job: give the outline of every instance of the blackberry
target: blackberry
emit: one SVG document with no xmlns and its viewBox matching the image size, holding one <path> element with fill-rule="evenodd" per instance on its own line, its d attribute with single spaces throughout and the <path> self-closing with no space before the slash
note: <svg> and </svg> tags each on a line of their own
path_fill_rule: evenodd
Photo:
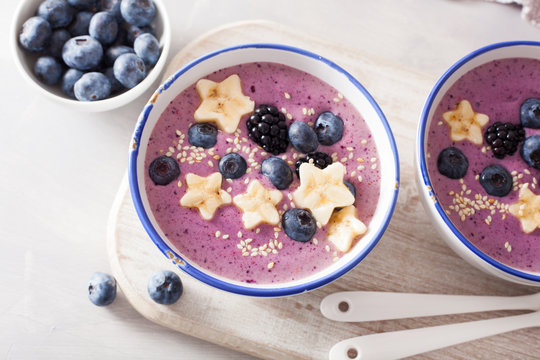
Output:
<svg viewBox="0 0 540 360">
<path fill-rule="evenodd" d="M 321 169 L 325 168 L 333 162 L 332 157 L 326 153 L 320 152 L 316 152 L 305 155 L 306 156 L 297 160 L 295 164 L 295 172 L 299 178 L 299 169 L 302 163 L 310 162 L 310 160 L 313 160 L 313 164 L 317 167 Z"/>
<path fill-rule="evenodd" d="M 249 138 L 259 145 L 266 151 L 275 155 L 285 152 L 289 143 L 286 119 L 283 113 L 278 110 L 275 106 L 269 105 L 259 105 L 246 122 Z"/>
<path fill-rule="evenodd" d="M 494 156 L 499 159 L 503 159 L 505 155 L 511 155 L 515 153 L 520 142 L 524 140 L 525 136 L 525 132 L 522 126 L 517 124 L 496 122 L 494 124 L 488 127 L 484 135 L 485 140 L 491 148 Z"/>
</svg>

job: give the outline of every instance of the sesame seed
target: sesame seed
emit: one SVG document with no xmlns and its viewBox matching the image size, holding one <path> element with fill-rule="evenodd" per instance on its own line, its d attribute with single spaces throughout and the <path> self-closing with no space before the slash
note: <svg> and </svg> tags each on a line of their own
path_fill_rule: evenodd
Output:
<svg viewBox="0 0 540 360">
<path fill-rule="evenodd" d="M 244 252 L 243 251 L 242 256 L 248 256 L 251 255 L 247 252 Z"/>
<path fill-rule="evenodd" d="M 372 163 L 371 169 L 374 170 L 377 168 L 377 164 L 375 162 L 373 165 Z"/>
<path fill-rule="evenodd" d="M 343 163 L 344 163 L 348 160 L 347 157 L 344 157 L 339 160 Z"/>
<path fill-rule="evenodd" d="M 318 221 L 317 220 L 316 224 L 318 228 L 322 228 L 322 224 Z"/>
<path fill-rule="evenodd" d="M 227 234 L 225 234 L 221 237 L 224 239 L 228 239 L 230 236 Z"/>
<path fill-rule="evenodd" d="M 224 179 L 229 183 L 231 183 L 232 185 L 233 181 L 233 180 L 229 178 Z"/>
<path fill-rule="evenodd" d="M 229 187 L 225 190 L 230 193 L 232 191 L 232 187 Z"/>
<path fill-rule="evenodd" d="M 267 267 L 269 268 L 267 269 L 272 269 L 274 266 L 274 262 L 269 262 L 271 263 L 268 263 Z"/>
<path fill-rule="evenodd" d="M 308 124 L 310 127 L 313 127 L 314 123 L 311 121 L 309 121 Z"/>
<path fill-rule="evenodd" d="M 279 242 L 277 246 L 279 250 L 280 249 L 281 250 L 283 246 L 282 242 Z"/>
<path fill-rule="evenodd" d="M 517 170 L 516 172 L 515 170 L 511 172 L 511 175 L 515 176 L 516 174 L 517 176 Z"/>
<path fill-rule="evenodd" d="M 351 153 L 353 152 L 349 153 L 348 159 L 352 159 L 353 157 L 353 153 Z"/>
<path fill-rule="evenodd" d="M 286 114 L 287 112 L 286 108 L 282 107 L 281 110 L 282 113 Z"/>
<path fill-rule="evenodd" d="M 317 238 L 313 238 L 312 243 L 313 241 L 313 244 L 317 245 L 318 243 L 318 239 Z"/>
<path fill-rule="evenodd" d="M 475 177 L 475 181 L 476 179 L 478 181 L 480 177 L 480 176 L 478 173 Z"/>
<path fill-rule="evenodd" d="M 215 235 L 216 237 L 220 237 L 221 235 L 221 231 L 217 230 L 219 231 L 216 231 Z"/>
<path fill-rule="evenodd" d="M 260 233 L 261 229 L 260 231 L 260 228 L 257 228 L 255 232 L 256 234 Z"/>
<path fill-rule="evenodd" d="M 251 167 L 250 169 L 249 167 L 246 171 L 246 173 L 251 173 L 252 171 Z"/>
<path fill-rule="evenodd" d="M 267 154 L 264 150 L 262 153 L 261 151 L 261 156 L 266 156 Z"/>
<path fill-rule="evenodd" d="M 176 156 L 177 159 L 181 158 L 182 156 L 181 152 L 180 154 L 179 152 Z"/>
<path fill-rule="evenodd" d="M 166 156 L 171 157 L 172 156 L 172 152 L 168 152 L 167 151 Z"/>
<path fill-rule="evenodd" d="M 302 111 L 303 115 L 307 115 L 307 109 L 306 108 L 302 108 Z"/>
<path fill-rule="evenodd" d="M 287 160 L 287 164 L 292 165 L 294 164 L 294 162 L 290 160 Z"/>
<path fill-rule="evenodd" d="M 356 159 L 358 161 L 356 162 L 363 163 L 365 160 L 363 158 L 360 157 Z"/>
<path fill-rule="evenodd" d="M 237 244 L 237 248 L 238 248 L 244 252 L 243 250 L 245 249 L 242 244 Z"/>
<path fill-rule="evenodd" d="M 518 179 L 522 179 L 524 175 L 522 174 L 520 174 L 516 177 L 518 177 Z"/>
<path fill-rule="evenodd" d="M 287 119 L 292 120 L 293 117 L 292 114 L 288 113 L 286 115 Z"/>
<path fill-rule="evenodd" d="M 214 166 L 212 161 L 209 160 L 208 163 L 209 166 L 212 167 Z"/>
<path fill-rule="evenodd" d="M 528 175 L 532 174 L 531 173 L 528 169 L 524 169 L 524 173 Z"/>
<path fill-rule="evenodd" d="M 244 181 L 245 184 L 248 184 L 249 180 L 249 178 L 246 178 Z"/>
<path fill-rule="evenodd" d="M 351 177 L 355 177 L 356 175 L 356 171 L 352 171 L 351 173 Z"/>
<path fill-rule="evenodd" d="M 327 252 L 330 252 L 330 248 L 328 244 L 327 246 L 326 244 L 325 249 Z"/>
<path fill-rule="evenodd" d="M 178 188 L 179 187 L 182 187 L 182 183 L 180 179 L 177 183 Z"/>
<path fill-rule="evenodd" d="M 192 160 L 187 163 L 190 164 L 190 165 L 195 163 L 196 162 Z"/>
<path fill-rule="evenodd" d="M 291 97 L 289 93 L 288 92 L 284 92 L 284 96 L 286 99 L 290 99 Z"/>
<path fill-rule="evenodd" d="M 334 102 L 338 102 L 341 100 L 336 97 L 334 97 L 333 100 Z"/>
<path fill-rule="evenodd" d="M 360 174 L 357 179 L 358 179 L 359 182 L 362 182 L 363 180 L 362 176 Z"/>
</svg>

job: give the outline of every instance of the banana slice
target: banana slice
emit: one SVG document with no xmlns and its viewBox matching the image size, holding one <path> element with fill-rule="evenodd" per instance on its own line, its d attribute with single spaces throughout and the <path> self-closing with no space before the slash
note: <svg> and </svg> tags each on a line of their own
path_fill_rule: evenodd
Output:
<svg viewBox="0 0 540 360">
<path fill-rule="evenodd" d="M 194 113 L 194 117 L 197 122 L 215 122 L 219 129 L 227 133 L 234 133 L 236 130 L 243 115 L 253 112 L 255 103 L 247 96 L 242 93 L 240 76 L 233 74 L 221 82 L 216 82 L 206 79 L 202 79 L 197 82 L 196 87 L 198 93 L 202 101 Z"/>
<path fill-rule="evenodd" d="M 352 204 L 334 213 L 330 219 L 328 229 L 327 240 L 333 243 L 339 251 L 344 252 L 349 251 L 353 241 L 356 237 L 364 234 L 367 230 L 365 224 L 356 217 L 356 209 Z"/>
<path fill-rule="evenodd" d="M 343 180 L 346 170 L 344 165 L 340 163 L 334 163 L 321 170 L 311 163 L 304 163 L 299 167 L 300 181 L 300 185 L 293 194 L 294 201 L 297 207 L 309 209 L 312 213 L 317 221 L 322 225 L 326 225 L 336 207 L 343 207 L 352 205 L 354 201 L 354 197 L 345 184 L 344 186 Z"/>
<path fill-rule="evenodd" d="M 528 187 L 528 182 L 521 187 L 519 194 L 519 200 L 515 203 L 509 206 L 509 212 L 520 221 L 522 230 L 526 234 L 533 232 L 536 228 L 540 227 L 540 195 L 535 195 Z"/>
<path fill-rule="evenodd" d="M 245 229 L 251 229 L 263 222 L 275 225 L 279 223 L 280 218 L 276 206 L 282 199 L 283 195 L 279 190 L 271 190 L 266 188 L 257 180 L 252 180 L 249 185 L 245 193 L 237 195 L 233 198 L 233 203 L 243 212 L 242 219 Z"/>
<path fill-rule="evenodd" d="M 466 139 L 477 145 L 481 145 L 483 142 L 482 127 L 486 125 L 489 121 L 488 115 L 474 112 L 470 103 L 468 100 L 462 100 L 457 106 L 455 110 L 447 111 L 441 115 L 450 128 L 450 136 L 452 141 L 461 141 Z"/>
<path fill-rule="evenodd" d="M 231 203 L 231 195 L 225 191 L 221 189 L 222 179 L 221 173 L 215 172 L 206 177 L 202 177 L 192 173 L 188 173 L 186 176 L 186 183 L 188 188 L 185 194 L 180 200 L 180 205 L 189 208 L 198 208 L 200 214 L 203 219 L 208 220 L 212 219 L 217 209 L 222 205 Z"/>
</svg>

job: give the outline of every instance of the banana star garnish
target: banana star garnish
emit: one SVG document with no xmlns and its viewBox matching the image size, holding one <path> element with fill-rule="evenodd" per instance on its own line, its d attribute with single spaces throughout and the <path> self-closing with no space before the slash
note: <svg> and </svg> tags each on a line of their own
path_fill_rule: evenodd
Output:
<svg viewBox="0 0 540 360">
<path fill-rule="evenodd" d="M 251 229 L 263 222 L 275 225 L 279 223 L 280 218 L 276 206 L 282 199 L 283 195 L 279 190 L 271 190 L 266 188 L 257 180 L 253 180 L 249 184 L 245 193 L 237 195 L 233 198 L 233 203 L 243 212 L 242 219 L 245 229 Z"/>
<path fill-rule="evenodd" d="M 362 235 L 368 230 L 365 224 L 356 217 L 356 209 L 352 204 L 334 213 L 330 219 L 328 229 L 327 240 L 333 243 L 339 251 L 344 252 L 349 251 L 353 241 L 357 236 Z"/>
<path fill-rule="evenodd" d="M 508 210 L 514 217 L 518 218 L 521 223 L 522 231 L 527 234 L 533 232 L 536 228 L 540 227 L 540 195 L 535 195 L 528 187 L 528 182 L 521 187 L 519 194 L 519 200 L 510 206 Z"/>
<path fill-rule="evenodd" d="M 326 226 L 335 207 L 343 207 L 354 204 L 354 197 L 344 183 L 343 180 L 346 170 L 344 165 L 340 163 L 334 163 L 328 166 L 324 169 L 320 169 L 310 163 L 303 163 L 299 169 L 300 185 L 293 194 L 294 201 L 297 207 L 309 209 L 312 213 L 317 221 L 322 225 Z"/>
<path fill-rule="evenodd" d="M 462 100 L 457 106 L 455 110 L 447 111 L 441 115 L 450 128 L 450 136 L 452 141 L 461 141 L 466 139 L 477 145 L 481 145 L 483 142 L 482 127 L 486 125 L 489 121 L 488 115 L 474 112 L 470 103 L 468 100 Z"/>
<path fill-rule="evenodd" d="M 198 208 L 200 214 L 203 219 L 208 220 L 212 219 L 217 209 L 222 205 L 231 203 L 231 195 L 221 188 L 222 182 L 222 176 L 220 172 L 215 172 L 206 177 L 202 177 L 192 173 L 187 173 L 186 178 L 187 190 L 184 196 L 180 200 L 180 205 L 189 208 Z"/>
<path fill-rule="evenodd" d="M 220 82 L 216 82 L 206 79 L 200 79 L 195 86 L 202 101 L 194 114 L 194 119 L 198 122 L 215 122 L 219 129 L 227 133 L 234 133 L 236 130 L 243 115 L 253 112 L 255 103 L 247 96 L 242 93 L 240 77 L 234 74 Z"/>
</svg>

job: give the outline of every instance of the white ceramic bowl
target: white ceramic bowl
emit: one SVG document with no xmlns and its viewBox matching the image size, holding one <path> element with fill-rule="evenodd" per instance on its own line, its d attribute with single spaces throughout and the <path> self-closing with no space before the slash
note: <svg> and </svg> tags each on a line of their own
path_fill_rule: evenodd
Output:
<svg viewBox="0 0 540 360">
<path fill-rule="evenodd" d="M 540 42 L 520 41 L 493 44 L 479 49 L 466 56 L 450 67 L 438 81 L 431 92 L 427 100 L 421 116 L 418 129 L 415 155 L 417 184 L 422 202 L 434 225 L 444 239 L 453 250 L 471 264 L 488 273 L 513 282 L 527 285 L 540 286 L 540 274 L 524 272 L 508 266 L 486 255 L 472 244 L 453 224 L 441 206 L 433 189 L 427 169 L 426 158 L 426 150 L 428 138 L 426 133 L 430 126 L 436 107 L 450 87 L 463 75 L 474 68 L 490 61 L 499 59 L 520 57 L 540 59 Z"/>
<path fill-rule="evenodd" d="M 11 27 L 10 40 L 10 46 L 14 56 L 14 60 L 23 77 L 37 92 L 62 105 L 73 108 L 75 110 L 87 112 L 99 112 L 111 110 L 125 105 L 134 100 L 149 88 L 158 77 L 165 66 L 170 46 L 171 36 L 171 31 L 168 16 L 162 0 L 153 0 L 156 7 L 156 17 L 153 23 L 156 33 L 156 37 L 160 43 L 161 53 L 160 57 L 158 61 L 148 74 L 146 78 L 133 88 L 123 92 L 118 95 L 102 100 L 90 102 L 85 102 L 76 100 L 69 97 L 62 92 L 59 85 L 55 86 L 48 86 L 40 82 L 35 76 L 33 72 L 34 64 L 37 56 L 26 51 L 20 46 L 18 41 L 19 33 L 23 23 L 29 18 L 34 16 L 39 5 L 44 0 L 25 0 L 20 2 Z"/>
<path fill-rule="evenodd" d="M 390 220 L 396 201 L 399 183 L 399 168 L 398 155 L 391 130 L 380 108 L 360 83 L 337 65 L 315 54 L 299 49 L 281 45 L 269 44 L 249 44 L 224 49 L 207 55 L 192 62 L 179 70 L 159 87 L 141 113 L 133 135 L 128 169 L 130 188 L 135 208 L 144 227 L 158 248 L 169 258 L 174 254 L 175 263 L 185 272 L 198 279 L 217 288 L 235 293 L 256 296 L 279 296 L 295 294 L 319 287 L 339 277 L 354 267 L 367 255 L 380 239 Z M 192 263 L 174 248 L 157 224 L 150 208 L 145 190 L 145 170 L 144 166 L 145 154 L 149 137 L 160 115 L 174 98 L 183 90 L 216 70 L 248 62 L 277 62 L 310 73 L 329 84 L 344 95 L 359 111 L 365 119 L 372 133 L 379 153 L 381 168 L 381 179 L 380 198 L 368 231 L 360 242 L 340 259 L 324 270 L 305 278 L 291 282 L 275 284 L 250 284 L 232 281 L 209 272 Z"/>
</svg>

